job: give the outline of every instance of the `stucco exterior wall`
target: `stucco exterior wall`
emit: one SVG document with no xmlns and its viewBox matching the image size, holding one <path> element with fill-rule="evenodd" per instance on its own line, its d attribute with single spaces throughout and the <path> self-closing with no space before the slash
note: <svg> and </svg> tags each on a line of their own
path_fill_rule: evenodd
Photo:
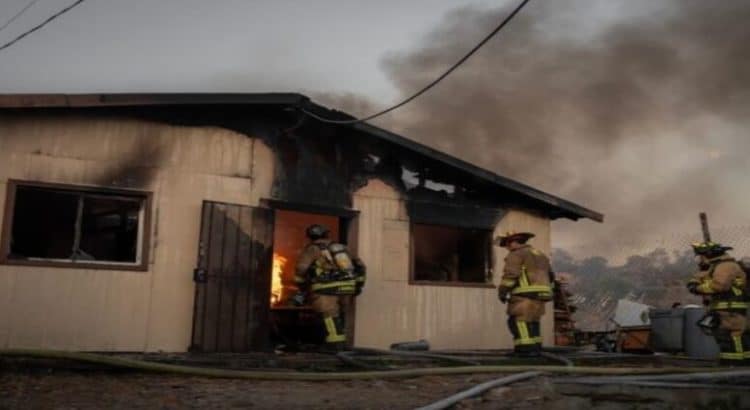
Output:
<svg viewBox="0 0 750 410">
<path fill-rule="evenodd" d="M 409 283 L 409 256 L 410 240 L 409 223 L 404 201 L 394 189 L 379 180 L 373 180 L 354 195 L 354 208 L 360 211 L 358 249 L 360 255 L 369 268 L 366 288 L 357 300 L 355 342 L 357 346 L 384 348 L 395 342 L 427 339 L 435 349 L 495 349 L 512 347 L 512 337 L 506 326 L 505 306 L 498 301 L 495 288 L 414 285 Z M 546 252 L 550 251 L 550 223 L 548 219 L 517 210 L 512 210 L 496 225 L 495 234 L 509 230 L 530 230 L 538 235 L 531 243 Z M 505 251 L 496 247 L 494 251 L 494 284 L 499 284 Z M 551 303 L 543 321 L 544 343 L 553 343 Z"/>
<path fill-rule="evenodd" d="M 274 162 L 270 149 L 257 140 L 221 128 L 172 126 L 131 119 L 63 116 L 33 117 L 0 116 L 0 213 L 4 208 L 8 179 L 134 189 L 153 192 L 150 259 L 148 272 L 36 267 L 0 265 L 0 347 L 28 347 L 78 350 L 162 351 L 184 351 L 190 343 L 194 289 L 192 273 L 196 260 L 202 200 L 210 200 L 257 206 L 259 198 L 270 196 Z"/>
</svg>

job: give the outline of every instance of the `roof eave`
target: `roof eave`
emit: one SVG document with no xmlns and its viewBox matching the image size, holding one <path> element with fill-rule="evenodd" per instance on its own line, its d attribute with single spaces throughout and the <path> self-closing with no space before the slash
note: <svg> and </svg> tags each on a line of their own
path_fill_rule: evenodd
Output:
<svg viewBox="0 0 750 410">
<path fill-rule="evenodd" d="M 0 108 L 32 108 L 126 106 L 167 105 L 233 104 L 242 105 L 281 105 L 299 107 L 304 106 L 325 114 L 327 118 L 344 119 L 355 119 L 350 115 L 341 111 L 331 109 L 312 102 L 308 97 L 298 93 L 127 93 L 118 94 L 0 94 Z M 476 166 L 452 156 L 368 123 L 359 122 L 349 126 L 362 132 L 376 136 L 469 173 L 506 189 L 520 193 L 555 211 L 550 213 L 552 219 L 563 217 L 571 219 L 586 218 L 603 223 L 603 214 L 597 212 Z"/>
<path fill-rule="evenodd" d="M 368 123 L 356 123 L 351 126 L 361 131 L 375 135 L 391 142 L 433 158 L 507 189 L 518 192 L 546 205 L 561 210 L 560 215 L 573 220 L 580 218 L 586 218 L 602 223 L 605 215 L 574 203 L 494 173 L 466 162 L 462 160 L 383 129 Z"/>
<path fill-rule="evenodd" d="M 166 94 L 152 93 L 129 93 L 125 94 L 0 94 L 0 108 L 41 108 L 74 107 L 125 106 L 168 105 L 226 104 L 298 105 L 309 99 L 305 96 L 297 93 L 259 93 L 255 94 L 231 93 L 170 93 Z"/>
</svg>

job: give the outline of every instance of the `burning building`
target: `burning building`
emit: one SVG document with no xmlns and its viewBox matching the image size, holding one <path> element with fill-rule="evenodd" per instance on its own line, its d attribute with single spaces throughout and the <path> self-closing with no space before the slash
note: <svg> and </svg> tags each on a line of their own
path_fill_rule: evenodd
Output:
<svg viewBox="0 0 750 410">
<path fill-rule="evenodd" d="M 427 339 L 437 348 L 504 348 L 513 344 L 505 325 L 504 306 L 497 301 L 495 291 L 504 252 L 490 244 L 495 233 L 510 229 L 535 231 L 535 246 L 550 251 L 550 220 L 558 218 L 603 220 L 601 214 L 488 171 L 370 124 L 332 125 L 315 121 L 301 112 L 301 107 L 328 118 L 349 119 L 349 115 L 320 106 L 299 94 L 106 94 L 98 95 L 0 95 L 0 207 L 3 211 L 0 244 L 0 347 L 112 351 L 243 351 L 264 349 L 285 329 L 312 326 L 310 308 L 288 303 L 296 290 L 291 280 L 297 256 L 305 242 L 304 229 L 313 222 L 328 225 L 334 238 L 346 244 L 368 264 L 368 282 L 362 295 L 347 310 L 350 340 L 360 346 L 383 347 L 397 341 Z M 545 343 L 552 344 L 552 314 L 544 322 Z"/>
</svg>

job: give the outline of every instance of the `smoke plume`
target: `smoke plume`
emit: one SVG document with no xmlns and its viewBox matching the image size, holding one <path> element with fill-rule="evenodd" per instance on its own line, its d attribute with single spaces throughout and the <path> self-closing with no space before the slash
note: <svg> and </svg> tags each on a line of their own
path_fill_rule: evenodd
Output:
<svg viewBox="0 0 750 410">
<path fill-rule="evenodd" d="M 384 120 L 383 125 L 414 139 L 502 174 L 605 213 L 605 223 L 555 223 L 554 246 L 598 243 L 601 253 L 612 253 L 618 246 L 693 230 L 699 238 L 698 211 L 707 211 L 713 226 L 748 225 L 748 196 L 744 181 L 750 142 L 745 130 L 750 117 L 750 1 L 663 0 L 658 2 L 621 0 L 594 5 L 590 0 L 532 1 L 520 15 L 461 68 L 417 101 Z M 508 7 L 496 9 L 469 7 L 452 11 L 417 49 L 388 56 L 382 65 L 404 96 L 413 92 L 443 72 L 508 14 Z M 350 96 L 337 102 L 357 102 Z"/>
</svg>

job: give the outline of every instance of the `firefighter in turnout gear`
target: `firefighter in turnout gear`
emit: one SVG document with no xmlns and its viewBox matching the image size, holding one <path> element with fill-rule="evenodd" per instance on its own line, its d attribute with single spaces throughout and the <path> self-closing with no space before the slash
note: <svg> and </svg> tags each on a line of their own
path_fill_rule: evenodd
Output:
<svg viewBox="0 0 750 410">
<path fill-rule="evenodd" d="M 351 298 L 360 294 L 364 285 L 366 269 L 363 263 L 357 257 L 351 256 L 345 245 L 331 241 L 328 237 L 330 232 L 326 227 L 316 224 L 307 228 L 306 235 L 311 241 L 303 250 L 297 261 L 295 276 L 295 281 L 301 292 L 309 294 L 313 309 L 321 315 L 324 323 L 326 334 L 325 342 L 335 350 L 342 350 L 346 345 L 345 325 L 343 307 L 347 306 L 350 302 Z"/>
<path fill-rule="evenodd" d="M 496 238 L 496 244 L 507 249 L 509 253 L 506 257 L 501 282 L 498 288 L 498 295 L 501 302 L 507 303 L 508 326 L 513 336 L 514 342 L 514 351 L 516 355 L 533 357 L 541 355 L 541 335 L 540 320 L 545 312 L 545 303 L 552 300 L 551 275 L 550 262 L 545 254 L 526 243 L 535 234 L 526 232 L 509 232 Z"/>
<path fill-rule="evenodd" d="M 720 348 L 720 363 L 733 365 L 750 364 L 750 335 L 747 331 L 747 323 L 748 295 L 746 286 L 747 280 L 747 275 L 738 262 L 726 253 L 733 248 L 712 242 L 692 243 L 693 249 L 698 261 L 700 272 L 688 282 L 687 287 L 690 292 L 702 296 L 709 310 L 708 321 L 702 321 L 708 328 L 713 327 L 712 332 Z"/>
</svg>

